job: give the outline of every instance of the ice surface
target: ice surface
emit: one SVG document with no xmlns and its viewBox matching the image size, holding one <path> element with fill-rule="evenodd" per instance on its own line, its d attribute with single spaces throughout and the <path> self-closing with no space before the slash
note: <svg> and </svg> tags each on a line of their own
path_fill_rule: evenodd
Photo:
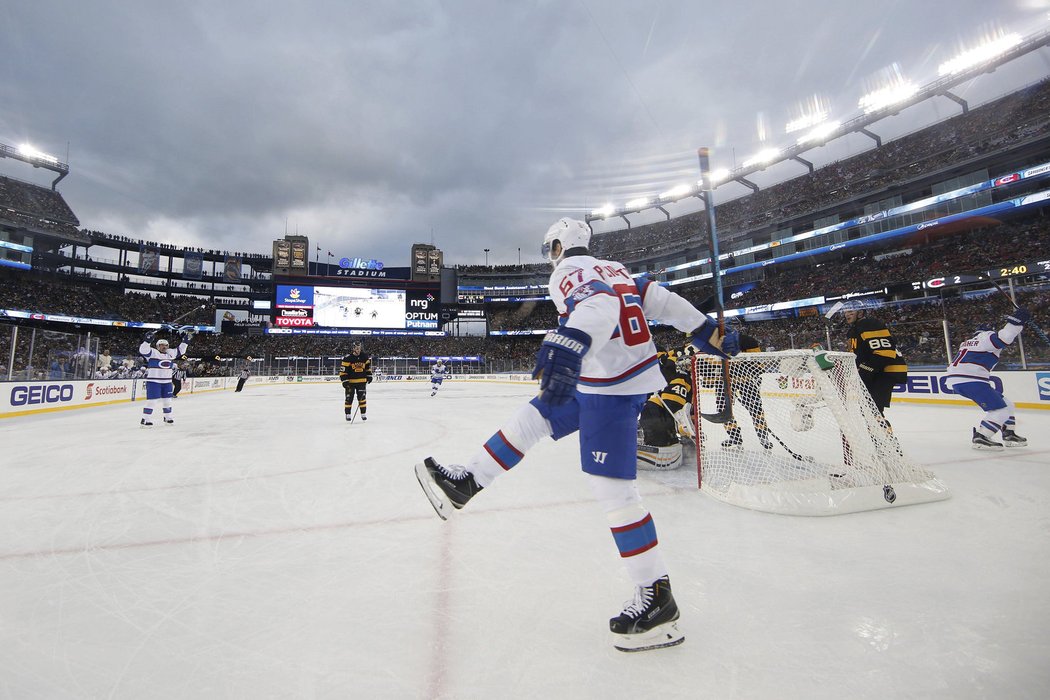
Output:
<svg viewBox="0 0 1050 700">
<path fill-rule="evenodd" d="M 757 513 L 722 504 L 695 490 L 641 478 L 641 492 L 655 519 L 683 618 L 684 646 L 628 656 L 611 648 L 606 621 L 632 593 L 604 520 L 578 467 L 577 440 L 546 441 L 448 523 L 439 521 L 414 480 L 412 464 L 430 454 L 445 462 L 462 461 L 534 392 L 534 386 L 468 383 L 452 380 L 432 399 L 428 383 L 370 385 L 368 423 L 345 424 L 339 385 L 265 386 L 178 398 L 173 426 L 138 427 L 141 403 L 0 421 L 0 698 L 954 698 L 1048 698 L 1050 688 L 1050 412 L 1021 412 L 1018 427 L 1032 447 L 996 454 L 971 451 L 968 438 L 979 409 L 895 405 L 888 413 L 908 454 L 931 467 L 954 491 L 949 501 L 831 518 L 803 518 Z"/>
</svg>

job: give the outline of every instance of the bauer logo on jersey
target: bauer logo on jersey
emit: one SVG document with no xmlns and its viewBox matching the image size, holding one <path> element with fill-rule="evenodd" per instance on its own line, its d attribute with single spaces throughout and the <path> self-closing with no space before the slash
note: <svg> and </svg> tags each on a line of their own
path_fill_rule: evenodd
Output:
<svg viewBox="0 0 1050 700">
<path fill-rule="evenodd" d="M 1042 401 L 1050 401 L 1050 372 L 1036 372 L 1036 378 L 1037 388 L 1039 399 Z"/>
</svg>

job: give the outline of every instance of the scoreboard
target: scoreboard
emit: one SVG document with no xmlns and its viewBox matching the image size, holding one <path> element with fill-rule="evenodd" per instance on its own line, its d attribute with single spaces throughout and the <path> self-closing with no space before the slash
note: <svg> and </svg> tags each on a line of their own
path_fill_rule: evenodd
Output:
<svg viewBox="0 0 1050 700">
<path fill-rule="evenodd" d="M 911 288 L 916 291 L 923 289 L 935 289 L 980 283 L 992 279 L 999 279 L 1032 275 L 1050 275 L 1050 260 L 1042 261 L 1014 262 L 995 268 L 979 272 L 954 274 L 918 281 L 911 282 Z"/>
<path fill-rule="evenodd" d="M 322 333 L 328 330 L 335 332 L 347 330 L 424 331 L 439 331 L 441 323 L 440 285 L 411 285 L 401 289 L 387 283 L 382 286 L 336 286 L 329 284 L 293 284 L 277 283 L 275 287 L 273 327 L 289 329 L 312 329 L 311 332 Z"/>
</svg>

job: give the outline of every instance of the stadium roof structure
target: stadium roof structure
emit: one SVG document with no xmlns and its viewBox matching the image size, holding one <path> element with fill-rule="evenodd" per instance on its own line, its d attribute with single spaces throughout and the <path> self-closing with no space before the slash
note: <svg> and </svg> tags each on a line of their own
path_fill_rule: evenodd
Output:
<svg viewBox="0 0 1050 700">
<path fill-rule="evenodd" d="M 27 146 L 15 147 L 0 143 L 0 158 L 8 157 L 25 162 L 31 165 L 58 173 L 58 177 L 51 183 L 52 191 L 56 188 L 58 182 L 69 174 L 69 166 L 54 157 Z"/>
<path fill-rule="evenodd" d="M 712 175 L 711 190 L 734 181 L 756 192 L 761 188 L 748 179 L 749 175 L 762 171 L 775 164 L 793 160 L 805 166 L 811 174 L 814 170 L 813 163 L 801 157 L 804 153 L 850 133 L 860 133 L 872 139 L 877 147 L 882 145 L 882 139 L 868 127 L 909 107 L 933 98 L 943 96 L 959 104 L 964 115 L 970 110 L 967 101 L 952 92 L 953 88 L 986 73 L 994 72 L 997 68 L 1022 56 L 1050 44 L 1050 30 L 1042 30 L 1021 39 L 992 56 L 960 66 L 926 85 L 901 94 L 900 98 L 866 108 L 864 113 L 845 122 L 828 124 L 825 129 L 811 132 L 791 146 L 781 149 L 768 149 L 761 154 L 746 161 L 741 166 L 719 175 Z M 679 186 L 654 198 L 635 199 L 621 207 L 607 206 L 585 215 L 585 221 L 605 220 L 614 216 L 623 218 L 630 229 L 631 224 L 626 215 L 657 208 L 670 220 L 671 216 L 663 206 L 691 197 L 703 197 L 703 183 L 699 181 L 690 186 Z"/>
</svg>

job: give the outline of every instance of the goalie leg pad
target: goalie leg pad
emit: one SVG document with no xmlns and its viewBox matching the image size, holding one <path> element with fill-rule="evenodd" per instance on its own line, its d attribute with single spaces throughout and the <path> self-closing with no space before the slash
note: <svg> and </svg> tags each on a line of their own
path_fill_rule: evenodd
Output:
<svg viewBox="0 0 1050 700">
<path fill-rule="evenodd" d="M 682 446 L 680 442 L 667 446 L 656 446 L 639 443 L 637 449 L 638 469 L 650 471 L 665 471 L 679 468 L 682 464 Z"/>
</svg>

